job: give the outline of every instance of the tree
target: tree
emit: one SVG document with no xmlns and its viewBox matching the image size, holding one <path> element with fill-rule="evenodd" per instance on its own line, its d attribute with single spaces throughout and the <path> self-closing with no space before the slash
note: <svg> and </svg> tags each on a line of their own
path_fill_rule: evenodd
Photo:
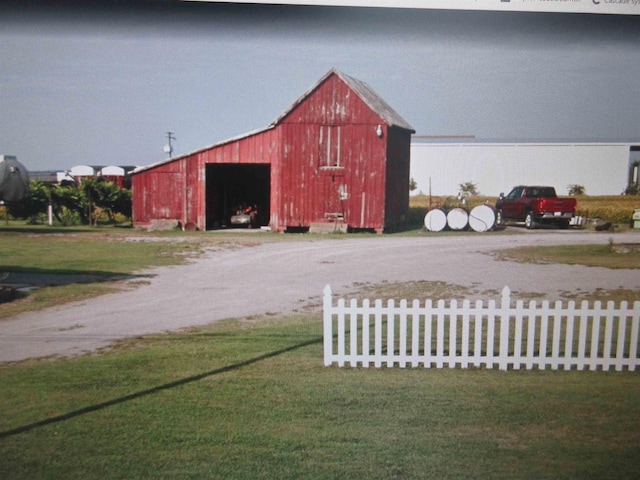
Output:
<svg viewBox="0 0 640 480">
<path fill-rule="evenodd" d="M 111 222 L 115 221 L 114 214 L 120 214 L 131 217 L 131 190 L 121 189 L 115 183 L 104 180 L 103 178 L 85 180 L 81 186 L 89 204 L 93 209 L 98 208 L 105 212 Z M 94 224 L 97 220 L 95 213 L 93 216 Z"/>
<path fill-rule="evenodd" d="M 26 198 L 19 202 L 14 202 L 8 203 L 9 212 L 13 217 L 18 218 L 29 219 L 32 223 L 36 223 L 38 221 L 38 217 L 46 212 L 49 201 L 49 188 L 40 182 L 32 181 L 29 185 L 29 191 Z"/>
<path fill-rule="evenodd" d="M 476 184 L 470 181 L 467 182 L 459 184 L 459 187 L 461 195 L 465 197 L 468 196 L 475 196 L 479 195 Z"/>
<path fill-rule="evenodd" d="M 409 184 L 409 190 L 411 191 L 415 191 L 417 188 L 417 183 L 414 178 L 411 178 Z"/>
<path fill-rule="evenodd" d="M 57 185 L 51 186 L 51 195 L 52 211 L 57 221 L 63 225 L 85 224 L 89 223 L 86 199 L 75 183 L 71 181 L 64 181 Z"/>
<path fill-rule="evenodd" d="M 568 194 L 571 196 L 584 195 L 586 191 L 584 186 L 582 185 L 576 184 L 572 184 L 568 186 Z"/>
<path fill-rule="evenodd" d="M 86 199 L 91 224 L 97 225 L 98 218 L 102 212 L 107 215 L 109 222 L 115 222 L 115 214 L 121 214 L 127 217 L 131 217 L 131 194 L 130 190 L 119 188 L 116 183 L 107 181 L 103 178 L 99 177 L 95 179 L 87 179 L 82 182 L 81 189 Z"/>
</svg>

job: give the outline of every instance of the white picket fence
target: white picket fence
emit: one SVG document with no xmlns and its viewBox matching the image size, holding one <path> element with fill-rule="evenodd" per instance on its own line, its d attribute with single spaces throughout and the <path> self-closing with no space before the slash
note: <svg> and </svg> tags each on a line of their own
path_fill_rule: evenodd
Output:
<svg viewBox="0 0 640 480">
<path fill-rule="evenodd" d="M 324 365 L 375 367 L 385 366 L 440 368 L 497 367 L 501 370 L 527 368 L 575 369 L 606 370 L 634 370 L 640 363 L 638 356 L 640 301 L 635 301 L 630 309 L 627 301 L 619 304 L 595 302 L 591 307 L 588 301 L 564 303 L 558 300 L 552 305 L 546 300 L 541 302 L 517 300 L 512 308 L 510 289 L 504 286 L 500 305 L 495 300 L 470 302 L 451 300 L 448 305 L 444 300 L 421 302 L 415 299 L 410 305 L 402 299 L 397 307 L 395 300 L 388 300 L 385 306 L 379 298 L 372 303 L 366 299 L 359 304 L 354 298 L 348 304 L 342 297 L 334 304 L 331 288 L 328 284 L 324 290 Z"/>
</svg>

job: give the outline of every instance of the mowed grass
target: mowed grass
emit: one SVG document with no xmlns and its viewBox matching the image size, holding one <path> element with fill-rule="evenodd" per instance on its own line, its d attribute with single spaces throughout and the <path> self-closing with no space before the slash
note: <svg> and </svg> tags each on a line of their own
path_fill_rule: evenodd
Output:
<svg viewBox="0 0 640 480">
<path fill-rule="evenodd" d="M 9 303 L 0 304 L 0 320 L 27 311 L 31 311 L 93 297 L 131 287 L 136 281 L 147 282 L 150 268 L 181 264 L 202 254 L 208 249 L 243 248 L 269 241 L 283 241 L 276 234 L 243 235 L 172 231 L 168 232 L 149 232 L 109 227 L 101 228 L 78 227 L 70 228 L 32 227 L 13 221 L 10 226 L 0 226 L 0 274 L 8 274 L 5 282 L 14 283 L 15 274 L 58 276 L 78 275 L 78 280 L 70 284 L 51 284 L 33 291 L 27 296 Z M 118 280 L 130 280 L 126 285 Z M 87 280 L 82 276 L 91 276 Z"/>
<path fill-rule="evenodd" d="M 231 321 L 179 334 L 153 336 L 123 343 L 118 349 L 98 355 L 45 363 L 25 363 L 0 369 L 0 478 L 226 478 L 230 479 L 453 478 L 637 478 L 640 474 L 640 376 L 632 372 L 525 371 L 339 368 L 322 366 L 321 316 L 316 315 Z"/>
<path fill-rule="evenodd" d="M 499 259 L 531 263 L 556 264 L 575 264 L 616 269 L 640 269 L 640 250 L 623 253 L 616 252 L 611 245 L 564 245 L 560 246 L 526 247 L 507 249 L 498 253 Z"/>
<path fill-rule="evenodd" d="M 319 313 L 284 318 L 274 317 L 232 320 L 178 334 L 150 336 L 122 342 L 114 348 L 98 354 L 69 359 L 25 362 L 0 366 L 0 479 L 76 478 L 223 478 L 227 479 L 456 478 L 640 478 L 640 376 L 635 372 L 545 371 L 501 371 L 481 369 L 377 369 L 324 367 L 322 357 L 322 327 Z M 159 235 L 170 241 L 139 241 L 90 232 L 76 232 L 64 239 L 49 235 L 36 236 L 28 248 L 12 250 L 10 265 L 19 268 L 66 272 L 132 272 L 147 265 L 179 262 L 205 248 L 235 248 L 245 240 L 203 235 Z M 123 248 L 139 248 L 119 267 L 90 260 L 107 255 L 109 241 Z M 416 286 L 412 285 L 361 285 L 362 289 L 401 298 L 414 295 Z M 85 249 L 83 265 L 45 258 L 55 244 L 59 251 Z M 3 245 L 26 242 L 31 231 L 7 239 L 0 235 Z M 438 284 L 439 291 L 455 291 L 456 298 L 463 298 L 466 291 Z M 28 263 L 27 256 L 37 256 L 50 263 Z"/>
</svg>

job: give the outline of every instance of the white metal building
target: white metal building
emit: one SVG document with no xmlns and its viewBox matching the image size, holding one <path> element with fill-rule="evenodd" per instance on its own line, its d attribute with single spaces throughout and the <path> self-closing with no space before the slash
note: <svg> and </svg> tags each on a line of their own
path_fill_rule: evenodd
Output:
<svg viewBox="0 0 640 480">
<path fill-rule="evenodd" d="M 481 195 L 497 196 L 501 191 L 506 193 L 514 186 L 520 184 L 540 184 L 554 186 L 559 195 L 566 195 L 570 184 L 584 185 L 587 195 L 619 195 L 626 189 L 630 181 L 632 164 L 640 159 L 638 147 L 628 143 L 478 143 L 474 142 L 446 143 L 418 142 L 414 139 L 411 145 L 411 177 L 417 182 L 418 188 L 413 193 L 431 194 L 437 196 L 458 194 L 460 183 L 473 182 Z"/>
</svg>

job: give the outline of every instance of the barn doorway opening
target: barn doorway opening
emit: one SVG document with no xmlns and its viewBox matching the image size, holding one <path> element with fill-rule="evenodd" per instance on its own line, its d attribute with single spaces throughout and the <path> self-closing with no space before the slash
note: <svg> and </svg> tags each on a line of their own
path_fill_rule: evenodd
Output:
<svg viewBox="0 0 640 480">
<path fill-rule="evenodd" d="M 225 228 L 248 227 L 259 227 L 268 225 L 270 217 L 270 164 L 208 164 L 206 168 L 206 230 Z M 230 219 L 240 211 L 246 211 L 251 212 L 251 223 L 232 223 Z M 234 222 L 239 220 L 235 217 Z"/>
</svg>

